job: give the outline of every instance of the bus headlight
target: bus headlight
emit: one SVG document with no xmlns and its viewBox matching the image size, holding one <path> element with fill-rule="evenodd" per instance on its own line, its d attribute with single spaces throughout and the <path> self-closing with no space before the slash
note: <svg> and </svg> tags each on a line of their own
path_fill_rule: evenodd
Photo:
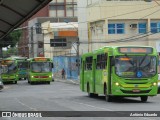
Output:
<svg viewBox="0 0 160 120">
<path fill-rule="evenodd" d="M 49 76 L 50 79 L 52 76 Z"/>
<path fill-rule="evenodd" d="M 153 86 L 156 86 L 158 84 L 155 82 L 154 81 Z"/>
<path fill-rule="evenodd" d="M 119 83 L 117 82 L 114 84 L 117 86 L 119 86 Z"/>
<path fill-rule="evenodd" d="M 33 78 L 35 76 L 30 76 Z"/>
</svg>

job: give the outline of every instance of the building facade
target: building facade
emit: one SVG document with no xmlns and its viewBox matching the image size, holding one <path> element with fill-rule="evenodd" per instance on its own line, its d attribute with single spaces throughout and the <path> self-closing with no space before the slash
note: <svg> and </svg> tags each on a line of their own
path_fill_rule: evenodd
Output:
<svg viewBox="0 0 160 120">
<path fill-rule="evenodd" d="M 78 19 L 87 17 L 86 18 L 86 22 L 85 19 L 79 21 L 79 28 L 81 30 L 85 28 L 80 27 L 85 24 L 87 27 L 84 31 L 88 32 L 88 36 L 85 35 L 87 34 L 83 32 L 82 31 L 81 36 L 87 36 L 83 39 L 80 39 L 80 41 L 84 41 L 88 43 L 88 48 L 86 48 L 84 52 L 89 52 L 104 46 L 111 46 L 111 45 L 115 46 L 128 45 L 142 45 L 151 46 L 157 48 L 157 50 L 160 54 L 160 17 L 159 15 L 160 13 L 159 7 L 160 3 L 157 1 L 158 2 L 151 1 L 153 2 L 146 2 L 143 0 L 91 0 L 87 0 L 86 4 L 83 4 L 84 8 L 86 5 L 86 14 L 79 14 Z M 80 52 L 84 49 L 83 45 L 80 45 Z M 80 0 L 78 2 L 78 6 L 80 5 L 79 4 Z M 80 7 L 79 9 L 78 7 L 78 12 L 79 12 Z"/>
<path fill-rule="evenodd" d="M 22 56 L 30 57 L 34 57 L 40 54 L 42 54 L 42 51 L 41 53 L 37 53 L 37 49 L 38 43 L 35 42 L 37 41 L 43 41 L 44 37 L 44 33 L 43 35 L 44 30 L 42 30 L 41 34 L 37 34 L 36 30 L 37 24 L 40 28 L 41 26 L 41 24 L 47 21 L 53 22 L 64 22 L 64 20 L 67 20 L 69 22 L 77 22 L 77 0 L 52 0 L 48 5 L 41 10 L 31 18 L 29 20 L 22 24 L 22 31 L 23 33 L 20 42 L 18 43 L 18 47 L 19 55 Z"/>
<path fill-rule="evenodd" d="M 29 55 L 30 59 L 32 57 L 43 56 L 52 58 L 54 56 L 76 56 L 77 47 L 75 43 L 77 42 L 78 30 L 78 23 L 76 22 L 68 22 L 70 23 L 63 22 L 59 22 L 55 20 L 55 22 L 52 21 L 52 23 L 50 20 L 46 22 L 42 22 L 42 21 L 46 21 L 45 18 L 36 18 L 30 21 L 29 22 L 29 28 L 31 28 L 29 34 Z M 60 44 L 52 44 L 53 39 L 54 40 L 56 40 L 56 42 L 61 42 L 61 40 L 64 40 L 64 43 Z M 41 23 L 41 26 L 39 31 L 36 27 L 36 23 Z M 67 19 L 67 20 L 71 21 L 72 20 L 77 20 L 76 18 L 74 19 Z M 51 19 L 54 20 L 54 18 Z M 66 18 L 64 19 L 65 21 L 66 19 Z M 48 19 L 47 17 L 46 19 Z"/>
</svg>

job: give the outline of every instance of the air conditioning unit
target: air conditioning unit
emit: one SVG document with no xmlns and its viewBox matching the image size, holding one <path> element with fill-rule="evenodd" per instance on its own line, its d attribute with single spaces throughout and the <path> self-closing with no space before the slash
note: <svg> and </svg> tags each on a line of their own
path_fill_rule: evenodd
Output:
<svg viewBox="0 0 160 120">
<path fill-rule="evenodd" d="M 130 24 L 130 28 L 134 28 L 133 29 L 137 28 L 137 24 Z"/>
</svg>

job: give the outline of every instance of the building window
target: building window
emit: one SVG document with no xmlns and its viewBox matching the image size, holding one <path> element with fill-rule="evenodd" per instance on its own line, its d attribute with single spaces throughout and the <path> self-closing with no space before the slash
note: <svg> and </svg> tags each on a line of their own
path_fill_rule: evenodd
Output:
<svg viewBox="0 0 160 120">
<path fill-rule="evenodd" d="M 138 25 L 138 29 L 139 33 L 146 33 L 146 23 L 139 23 Z"/>
<path fill-rule="evenodd" d="M 125 32 L 124 28 L 124 24 L 122 23 L 117 23 L 115 24 L 108 24 L 108 34 L 124 34 L 124 30 Z"/>
<path fill-rule="evenodd" d="M 160 22 L 153 22 L 155 23 L 151 23 L 151 33 L 156 33 L 160 32 Z"/>
</svg>

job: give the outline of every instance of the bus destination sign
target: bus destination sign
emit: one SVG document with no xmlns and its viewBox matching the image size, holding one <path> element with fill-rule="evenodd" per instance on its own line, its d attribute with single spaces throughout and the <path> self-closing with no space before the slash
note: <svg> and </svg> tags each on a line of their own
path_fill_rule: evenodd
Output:
<svg viewBox="0 0 160 120">
<path fill-rule="evenodd" d="M 2 63 L 3 65 L 8 64 L 10 64 L 14 62 L 13 60 L 3 60 Z"/>
<path fill-rule="evenodd" d="M 45 58 L 36 58 L 33 60 L 38 61 L 47 61 L 47 59 Z"/>
<path fill-rule="evenodd" d="M 148 47 L 119 47 L 119 52 L 122 53 L 134 53 L 132 54 L 137 53 L 144 53 L 149 54 L 153 52 L 153 49 Z"/>
</svg>

